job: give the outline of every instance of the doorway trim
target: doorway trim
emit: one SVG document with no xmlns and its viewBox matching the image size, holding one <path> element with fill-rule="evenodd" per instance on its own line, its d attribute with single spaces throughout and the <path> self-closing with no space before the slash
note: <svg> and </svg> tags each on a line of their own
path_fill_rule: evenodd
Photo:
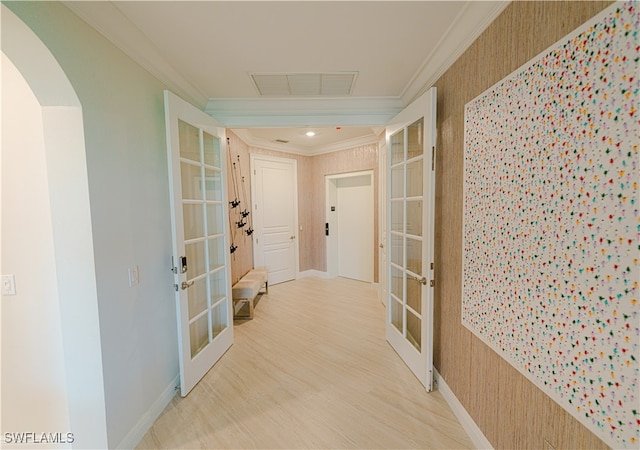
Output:
<svg viewBox="0 0 640 450">
<path fill-rule="evenodd" d="M 102 448 L 108 446 L 102 355 L 96 279 L 82 108 L 80 101 L 71 83 L 55 58 L 36 34 L 3 3 L 0 7 L 3 32 L 2 52 L 9 58 L 29 85 L 42 109 L 44 146 L 51 212 L 52 231 L 63 347 L 69 421 L 75 437 L 74 448 Z"/>
<path fill-rule="evenodd" d="M 337 215 L 331 210 L 331 206 L 335 206 L 337 198 L 337 189 L 338 191 L 337 181 L 340 180 L 369 176 L 371 186 L 373 192 L 374 176 L 374 170 L 361 171 L 337 174 L 333 175 L 325 175 L 325 218 L 329 228 L 329 233 L 326 237 L 327 273 L 327 278 L 334 278 L 338 276 L 339 272 L 339 251 L 338 247 L 339 241 Z M 370 199 L 373 211 L 374 203 L 374 194 Z M 370 245 L 373 247 L 375 239 L 375 235 Z M 372 231 L 376 227 L 372 222 Z M 373 260 L 372 262 L 372 272 L 373 270 Z"/>
</svg>

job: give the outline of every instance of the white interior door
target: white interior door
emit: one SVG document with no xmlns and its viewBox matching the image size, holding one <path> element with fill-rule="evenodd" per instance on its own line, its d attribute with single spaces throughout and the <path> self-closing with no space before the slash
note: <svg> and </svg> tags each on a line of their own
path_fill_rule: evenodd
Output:
<svg viewBox="0 0 640 450">
<path fill-rule="evenodd" d="M 268 271 L 268 282 L 272 285 L 296 279 L 298 266 L 297 223 L 297 165 L 295 160 L 270 157 L 252 154 L 251 159 L 252 180 L 251 187 L 253 203 L 254 233 L 254 260 L 256 266 L 266 266 Z"/>
<path fill-rule="evenodd" d="M 218 127 L 214 120 L 203 112 L 169 92 L 165 91 L 165 113 L 171 197 L 171 215 L 173 239 L 173 269 L 175 281 L 180 368 L 181 395 L 186 396 L 189 392 L 233 343 L 233 338 L 230 273 L 230 255 L 228 239 L 228 216 L 225 175 L 226 161 L 223 143 L 225 139 L 224 128 Z"/>
<path fill-rule="evenodd" d="M 388 175 L 389 184 L 388 197 L 388 230 L 389 258 L 388 271 L 389 293 L 387 311 L 386 338 L 428 391 L 432 391 L 433 291 L 434 206 L 435 200 L 435 153 L 436 89 L 432 88 L 392 120 L 387 127 Z"/>
<path fill-rule="evenodd" d="M 361 171 L 325 176 L 325 214 L 326 222 L 325 233 L 326 237 L 327 275 L 332 278 L 339 276 L 367 282 L 373 282 L 374 232 L 374 222 L 373 171 Z"/>
</svg>

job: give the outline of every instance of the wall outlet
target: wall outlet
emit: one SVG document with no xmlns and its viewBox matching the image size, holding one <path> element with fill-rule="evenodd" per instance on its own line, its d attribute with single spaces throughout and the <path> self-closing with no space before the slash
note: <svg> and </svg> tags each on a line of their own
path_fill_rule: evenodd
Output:
<svg viewBox="0 0 640 450">
<path fill-rule="evenodd" d="M 2 275 L 1 284 L 2 282 L 2 295 L 12 296 L 16 295 L 16 290 L 15 275 L 11 274 L 9 275 Z"/>
<path fill-rule="evenodd" d="M 138 266 L 135 266 L 128 269 L 129 284 L 129 288 L 139 284 L 139 270 Z"/>
</svg>

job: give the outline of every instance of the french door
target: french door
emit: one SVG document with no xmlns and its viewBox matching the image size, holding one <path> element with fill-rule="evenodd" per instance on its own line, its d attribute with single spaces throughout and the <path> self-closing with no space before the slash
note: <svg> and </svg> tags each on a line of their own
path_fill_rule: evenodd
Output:
<svg viewBox="0 0 640 450">
<path fill-rule="evenodd" d="M 428 391 L 432 391 L 433 317 L 433 272 L 435 177 L 435 145 L 436 89 L 432 88 L 406 108 L 387 125 L 388 197 L 387 207 L 388 281 L 389 291 L 387 305 L 386 337 L 388 341 Z"/>
<path fill-rule="evenodd" d="M 170 184 L 174 285 L 177 309 L 178 347 L 179 351 L 181 395 L 186 396 L 189 392 L 233 343 L 233 335 L 230 278 L 230 255 L 228 239 L 228 214 L 224 170 L 226 163 L 224 148 L 225 136 L 224 128 L 219 128 L 212 118 L 170 92 L 165 91 L 165 113 Z"/>
</svg>

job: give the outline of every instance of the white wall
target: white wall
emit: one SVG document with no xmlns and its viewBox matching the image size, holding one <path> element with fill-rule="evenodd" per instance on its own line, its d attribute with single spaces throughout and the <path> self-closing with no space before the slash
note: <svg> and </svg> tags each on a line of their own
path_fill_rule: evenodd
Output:
<svg viewBox="0 0 640 450">
<path fill-rule="evenodd" d="M 2 296 L 2 325 L 2 372 L 1 376 L 2 406 L 2 442 L 7 444 L 4 433 L 21 432 L 41 432 L 63 433 L 65 441 L 70 430 L 62 336 L 48 183 L 44 143 L 42 110 L 34 94 L 17 69 L 3 53 L 2 62 L 2 273 L 16 275 L 17 296 Z M 65 448 L 69 445 L 53 445 L 48 448 Z"/>
<path fill-rule="evenodd" d="M 174 298 L 172 288 L 169 198 L 162 92 L 165 86 L 120 51 L 61 4 L 56 2 L 3 2 L 34 31 L 55 57 L 71 83 L 82 105 L 98 303 L 108 446 L 135 445 L 136 439 L 173 394 L 173 385 L 178 374 L 177 342 Z M 129 288 L 127 267 L 139 266 L 140 284 Z M 66 273 L 64 282 L 73 281 L 73 274 Z"/>
</svg>

